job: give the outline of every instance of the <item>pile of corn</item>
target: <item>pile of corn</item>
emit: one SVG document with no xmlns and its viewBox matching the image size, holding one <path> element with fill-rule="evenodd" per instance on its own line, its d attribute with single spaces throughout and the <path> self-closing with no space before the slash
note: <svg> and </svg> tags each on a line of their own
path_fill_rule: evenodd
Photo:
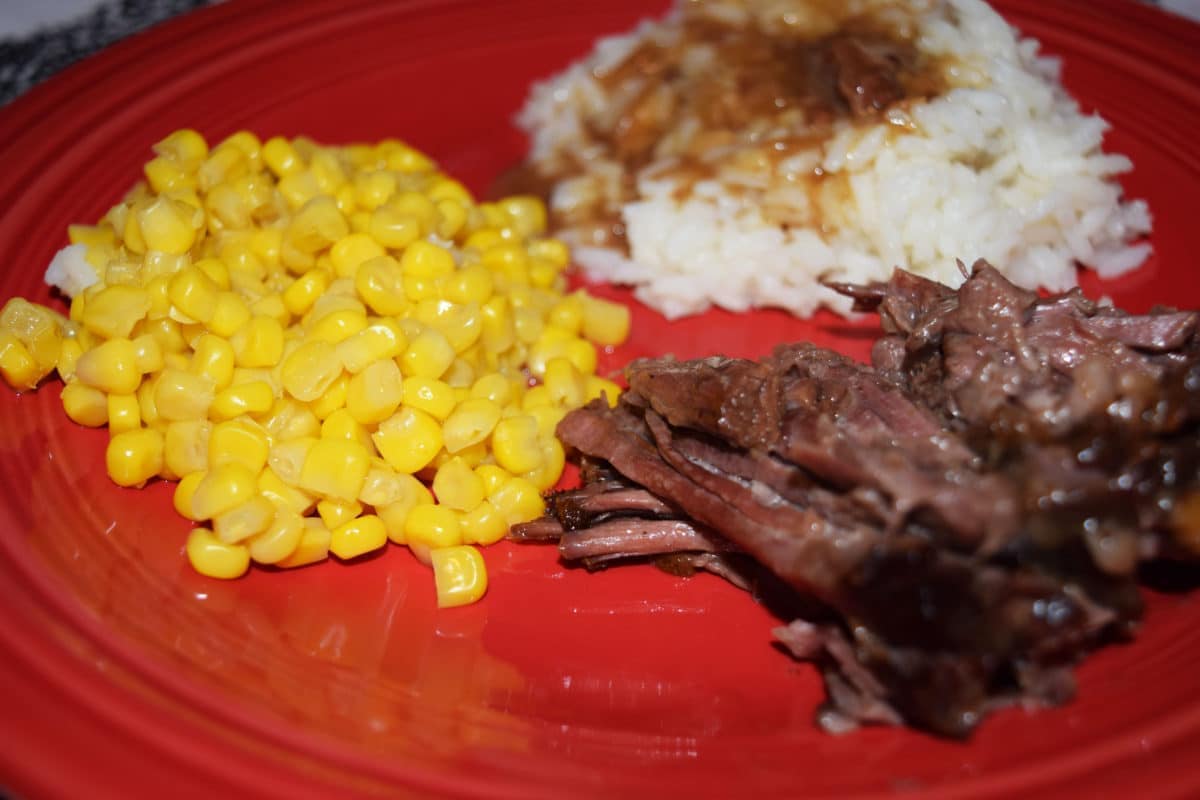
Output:
<svg viewBox="0 0 1200 800">
<path fill-rule="evenodd" d="M 615 401 L 618 387 L 596 374 L 597 347 L 620 343 L 629 331 L 628 309 L 579 292 L 566 293 L 564 244 L 544 236 L 545 210 L 539 200 L 522 196 L 481 204 L 426 156 L 397 141 L 339 147 L 240 132 L 212 147 L 195 131 L 181 129 L 157 144 L 142 181 L 95 226 L 70 226 L 71 245 L 57 256 L 46 278 L 73 296 L 68 317 L 15 297 L 0 312 L 0 373 L 16 390 L 31 389 L 57 369 L 67 416 L 83 426 L 108 426 L 107 471 L 118 485 L 137 488 L 156 478 L 177 481 L 174 507 L 194 524 L 185 546 L 193 568 L 211 577 L 236 578 L 252 562 L 293 568 L 333 556 L 349 560 L 396 542 L 433 567 L 440 605 L 471 603 L 486 591 L 486 569 L 476 547 L 503 539 L 509 526 L 542 514 L 542 494 L 560 478 L 565 456 L 553 430 L 565 412 L 603 394 Z"/>
</svg>

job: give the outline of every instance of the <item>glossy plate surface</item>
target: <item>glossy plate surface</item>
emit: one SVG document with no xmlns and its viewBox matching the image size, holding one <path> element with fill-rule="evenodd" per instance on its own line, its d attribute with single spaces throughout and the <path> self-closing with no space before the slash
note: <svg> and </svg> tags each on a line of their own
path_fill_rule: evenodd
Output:
<svg viewBox="0 0 1200 800">
<path fill-rule="evenodd" d="M 485 603 L 439 612 L 428 573 L 400 547 L 353 566 L 331 562 L 287 574 L 258 570 L 231 584 L 196 576 L 181 555 L 188 524 L 174 515 L 165 484 L 140 492 L 115 489 L 102 470 L 105 432 L 78 429 L 64 418 L 53 383 L 24 397 L 0 390 L 0 608 L 0 782 L 24 797 L 405 796 L 687 796 L 922 797 L 1193 796 L 1200 791 L 1200 594 L 1151 592 L 1146 626 L 1134 644 L 1105 649 L 1079 668 L 1080 697 L 1065 708 L 1033 714 L 1010 710 L 989 720 L 969 744 L 946 743 L 905 731 L 873 729 L 837 739 L 815 731 L 811 717 L 823 694 L 817 674 L 771 647 L 772 619 L 745 595 L 709 575 L 680 580 L 643 566 L 593 575 L 560 567 L 551 548 L 500 545 L 486 551 L 492 586 Z M 531 83 L 584 53 L 596 35 L 622 30 L 666 3 L 638 0 L 575 4 L 549 0 L 430 0 L 406 2 L 234 0 L 144 34 L 70 70 L 0 112 L 0 295 L 48 299 L 39 277 L 70 223 L 95 220 L 135 181 L 151 144 L 176 127 L 196 127 L 213 140 L 245 126 L 264 136 L 306 134 L 329 143 L 399 137 L 427 150 L 477 190 L 520 156 L 525 143 L 508 122 Z M 1065 61 L 1065 80 L 1087 108 L 1100 110 L 1115 124 L 1107 145 L 1136 161 L 1126 189 L 1150 202 L 1156 221 L 1154 260 L 1118 284 L 1084 283 L 1135 310 L 1160 302 L 1200 307 L 1195 254 L 1200 241 L 1200 160 L 1192 142 L 1200 124 L 1200 34 L 1195 26 L 1119 0 L 1056 4 L 1006 0 L 1005 15 Z M 633 340 L 607 360 L 610 369 L 637 355 L 762 354 L 780 340 L 806 338 L 862 355 L 875 331 L 825 318 L 800 323 L 776 313 L 712 314 L 673 325 L 636 305 Z"/>
</svg>

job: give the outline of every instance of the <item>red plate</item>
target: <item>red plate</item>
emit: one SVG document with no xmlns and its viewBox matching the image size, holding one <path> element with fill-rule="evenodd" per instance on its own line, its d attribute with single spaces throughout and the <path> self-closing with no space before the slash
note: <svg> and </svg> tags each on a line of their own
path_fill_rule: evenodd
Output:
<svg viewBox="0 0 1200 800">
<path fill-rule="evenodd" d="M 801 795 L 811 797 L 963 797 L 1151 794 L 1158 798 L 1200 793 L 1200 632 L 1200 602 L 1190 593 L 1151 593 L 1147 622 L 1135 643 L 1102 651 L 1080 668 L 1080 698 L 1062 710 L 999 713 L 967 744 L 951 744 L 906 731 L 873 729 L 837 739 L 815 731 L 811 717 L 823 694 L 815 672 L 770 645 L 773 620 L 744 594 L 707 575 L 683 581 L 643 566 L 593 575 L 560 567 L 551 548 L 498 546 L 485 552 L 493 584 L 485 603 L 462 609 L 437 611 L 429 574 L 400 547 L 353 566 L 332 562 L 284 574 L 258 570 L 231 584 L 193 574 L 181 553 L 187 525 L 173 514 L 167 485 L 139 492 L 116 489 L 102 471 L 105 432 L 81 430 L 65 420 L 52 383 L 35 394 L 0 393 L 0 678 L 8 699 L 0 715 L 0 781 L 24 797 L 429 795 L 540 796 Z M 406 137 L 478 189 L 520 154 L 525 143 L 508 123 L 531 82 L 584 53 L 596 35 L 625 28 L 665 3 L 643 0 L 582 4 L 543 0 L 428 0 L 409 2 L 235 0 L 155 29 L 62 74 L 0 112 L 0 295 L 47 299 L 39 277 L 70 222 L 95 220 L 135 181 L 151 144 L 176 127 L 195 126 L 213 140 L 244 126 L 264 135 L 304 133 L 328 142 Z M 1158 301 L 1200 307 L 1200 284 L 1191 272 L 1199 239 L 1200 167 L 1193 140 L 1200 127 L 1200 29 L 1121 0 L 1049 5 L 1036 0 L 1007 0 L 1001 5 L 1012 21 L 1065 59 L 1067 85 L 1116 125 L 1108 144 L 1137 163 L 1126 187 L 1149 201 L 1156 217 L 1155 259 L 1119 284 L 1089 286 L 1136 310 Z M 873 332 L 824 318 L 804 324 L 774 313 L 712 315 L 673 324 L 635 306 L 634 337 L 608 364 L 643 354 L 762 353 L 779 340 L 808 338 L 861 354 Z"/>
</svg>

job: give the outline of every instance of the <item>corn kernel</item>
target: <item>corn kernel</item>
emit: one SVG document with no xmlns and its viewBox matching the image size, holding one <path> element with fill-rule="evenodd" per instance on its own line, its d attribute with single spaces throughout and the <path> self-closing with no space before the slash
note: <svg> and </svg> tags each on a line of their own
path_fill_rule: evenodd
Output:
<svg viewBox="0 0 1200 800">
<path fill-rule="evenodd" d="M 63 387 L 61 398 L 64 410 L 69 418 L 78 424 L 90 427 L 100 427 L 108 423 L 108 409 L 107 396 L 100 390 L 82 383 L 68 383 Z"/>
<path fill-rule="evenodd" d="M 83 316 L 83 324 L 92 332 L 104 338 L 129 338 L 134 326 L 147 315 L 151 307 L 150 295 L 143 288 L 128 286 L 108 286 L 89 297 Z"/>
<path fill-rule="evenodd" d="M 364 233 L 350 233 L 334 244 L 330 250 L 330 255 L 335 274 L 339 277 L 354 277 L 360 265 L 369 260 L 386 254 L 384 249 L 375 239 Z"/>
<path fill-rule="evenodd" d="M 397 471 L 410 474 L 416 473 L 429 464 L 442 447 L 443 440 L 441 428 L 436 420 L 425 412 L 412 408 L 401 408 L 396 414 L 381 423 L 372 439 L 381 456 Z"/>
<path fill-rule="evenodd" d="M 284 509 L 277 509 L 274 518 L 265 530 L 251 538 L 247 545 L 251 559 L 261 564 L 275 564 L 291 555 L 296 551 L 305 530 L 303 518 L 297 513 Z"/>
<path fill-rule="evenodd" d="M 189 533 L 185 548 L 190 563 L 196 571 L 208 577 L 223 579 L 233 579 L 245 574 L 249 566 L 249 553 L 246 547 L 238 544 L 228 544 L 221 541 L 206 528 L 195 528 Z"/>
<path fill-rule="evenodd" d="M 321 499 L 316 506 L 319 517 L 331 531 L 341 525 L 358 517 L 363 511 L 363 505 L 356 501 L 349 501 L 329 499 Z"/>
<path fill-rule="evenodd" d="M 232 336 L 250 320 L 252 315 L 249 306 L 238 294 L 232 291 L 222 291 L 218 293 L 212 316 L 206 322 L 208 329 L 217 335 L 228 338 Z"/>
<path fill-rule="evenodd" d="M 432 505 L 434 501 L 432 494 L 426 486 L 412 475 L 398 474 L 398 482 L 394 485 L 400 494 L 388 504 L 376 504 L 375 509 L 376 513 L 384 523 L 389 539 L 398 544 L 406 544 L 406 527 L 408 518 L 412 510 L 419 505 Z"/>
<path fill-rule="evenodd" d="M 195 244 L 197 228 L 203 219 L 203 213 L 182 202 L 161 194 L 144 208 L 140 209 L 136 215 L 141 237 L 146 249 L 173 254 L 186 253 Z"/>
<path fill-rule="evenodd" d="M 460 517 L 460 525 L 464 543 L 468 544 L 491 545 L 504 539 L 508 532 L 509 527 L 499 510 L 489 500 L 484 500 Z"/>
<path fill-rule="evenodd" d="M 221 289 L 205 272 L 193 266 L 182 269 L 172 278 L 168 288 L 168 295 L 174 308 L 184 315 L 188 321 L 206 322 L 211 319 L 215 311 Z"/>
<path fill-rule="evenodd" d="M 413 376 L 403 381 L 401 398 L 404 406 L 420 410 L 439 420 L 445 420 L 457 404 L 457 397 L 452 387 L 442 381 L 430 378 Z"/>
<path fill-rule="evenodd" d="M 218 539 L 227 544 L 237 543 L 266 531 L 275 518 L 276 506 L 260 495 L 256 495 L 246 501 L 217 515 L 212 521 L 212 529 Z"/>
<path fill-rule="evenodd" d="M 283 387 L 292 397 L 305 402 L 317 400 L 342 373 L 342 364 L 333 345 L 326 341 L 314 340 L 305 342 L 283 360 L 280 376 Z"/>
<path fill-rule="evenodd" d="M 534 469 L 542 462 L 542 455 L 538 437 L 538 427 L 534 417 L 527 415 L 520 415 L 499 420 L 495 425 L 492 435 L 492 448 L 498 465 L 515 474 L 525 473 Z"/>
<path fill-rule="evenodd" d="M 235 462 L 243 465 L 256 474 L 265 467 L 271 447 L 268 433 L 263 427 L 245 417 L 220 422 L 212 426 L 208 443 L 208 464 L 210 468 L 215 468 L 227 463 Z"/>
<path fill-rule="evenodd" d="M 248 500 L 257 494 L 257 475 L 240 462 L 230 461 L 207 471 L 194 490 L 192 497 L 192 513 L 194 518 L 200 520 L 208 520 Z"/>
<path fill-rule="evenodd" d="M 288 312 L 299 317 L 309 311 L 315 302 L 325 291 L 332 280 L 330 273 L 323 269 L 317 268 L 308 271 L 293 281 L 283 293 L 283 300 Z"/>
<path fill-rule="evenodd" d="M 506 481 L 487 498 L 497 509 L 509 527 L 524 522 L 536 519 L 544 513 L 545 507 L 541 494 L 537 487 L 527 479 L 520 476 L 514 476 Z"/>
<path fill-rule="evenodd" d="M 469 511 L 481 503 L 485 497 L 484 483 L 461 458 L 451 458 L 439 467 L 432 482 L 432 488 L 438 503 L 459 511 Z"/>
<path fill-rule="evenodd" d="M 583 294 L 582 332 L 590 340 L 601 345 L 617 345 L 625 341 L 629 332 L 631 321 L 630 309 L 622 304 Z"/>
<path fill-rule="evenodd" d="M 204 334 L 196 340 L 189 371 L 197 375 L 205 376 L 211 380 L 214 390 L 220 390 L 230 385 L 236 361 L 233 348 L 228 340 L 213 334 Z"/>
<path fill-rule="evenodd" d="M 502 410 L 497 404 L 485 398 L 471 398 L 459 403 L 445 421 L 443 428 L 443 441 L 445 449 L 451 453 L 456 453 L 487 439 L 501 420 Z"/>
<path fill-rule="evenodd" d="M 303 437 L 315 437 L 319 435 L 322 422 L 304 405 L 290 398 L 284 397 L 276 399 L 270 411 L 260 422 L 275 441 L 280 442 Z"/>
<path fill-rule="evenodd" d="M 439 379 L 454 360 L 456 353 L 444 334 L 435 329 L 426 328 L 410 340 L 407 348 L 400 357 L 401 366 L 405 375 Z"/>
<path fill-rule="evenodd" d="M 209 421 L 201 419 L 176 421 L 167 424 L 164 431 L 164 464 L 168 473 L 175 476 L 184 476 L 207 469 L 209 462 L 208 452 L 212 426 Z"/>
<path fill-rule="evenodd" d="M 615 407 L 621 392 L 620 386 L 613 381 L 593 375 L 586 375 L 585 380 L 585 401 L 590 401 L 604 397 L 609 407 Z"/>
<path fill-rule="evenodd" d="M 134 394 L 143 377 L 137 367 L 137 349 L 130 340 L 123 338 L 114 338 L 103 342 L 82 355 L 76 363 L 76 376 L 79 381 L 110 394 Z"/>
<path fill-rule="evenodd" d="M 368 324 L 366 314 L 356 308 L 346 308 L 337 310 L 324 314 L 310 323 L 307 334 L 308 341 L 318 340 L 327 342 L 335 345 L 364 330 Z"/>
<path fill-rule="evenodd" d="M 336 411 L 345 407 L 349 381 L 349 376 L 343 371 L 333 382 L 319 398 L 309 403 L 309 408 L 318 419 L 323 420 Z"/>
<path fill-rule="evenodd" d="M 344 523 L 331 531 L 330 551 L 340 559 L 347 560 L 374 551 L 384 546 L 388 541 L 386 528 L 382 520 L 377 515 L 365 515 Z"/>
<path fill-rule="evenodd" d="M 106 464 L 108 473 L 114 482 L 123 487 L 140 487 L 152 478 L 157 476 L 163 465 L 163 435 L 155 429 L 138 428 L 118 433 L 111 438 L 106 450 Z"/>
<path fill-rule="evenodd" d="M 225 421 L 241 415 L 252 415 L 265 414 L 271 410 L 275 401 L 273 390 L 267 382 L 261 380 L 232 385 L 216 394 L 209 408 L 209 416 L 215 421 Z"/>
<path fill-rule="evenodd" d="M 196 488 L 206 475 L 202 472 L 192 472 L 181 477 L 173 494 L 173 506 L 178 513 L 186 519 L 193 521 L 202 521 L 193 514 L 192 501 Z"/>
<path fill-rule="evenodd" d="M 488 582 L 485 562 L 477 549 L 469 545 L 460 545 L 432 550 L 430 554 L 431 564 L 434 573 L 438 608 L 458 607 L 476 602 L 486 593 Z"/>
<path fill-rule="evenodd" d="M 284 138 L 279 136 L 268 139 L 263 145 L 261 153 L 264 164 L 277 176 L 281 178 L 304 169 L 303 161 L 290 142 Z"/>
<path fill-rule="evenodd" d="M 356 499 L 365 480 L 370 464 L 370 452 L 357 442 L 338 439 L 320 439 L 313 443 L 304 460 L 297 485 L 303 489 L 329 498 L 351 501 Z"/>
<path fill-rule="evenodd" d="M 451 508 L 438 504 L 420 504 L 410 510 L 405 525 L 405 539 L 408 546 L 421 545 L 431 548 L 451 547 L 462 543 L 461 529 L 457 515 Z"/>
<path fill-rule="evenodd" d="M 300 515 L 308 513 L 315 505 L 315 498 L 297 487 L 286 483 L 272 467 L 268 466 L 259 475 L 257 479 L 258 493 L 276 505 Z M 298 476 L 299 465 L 295 468 Z"/>
<path fill-rule="evenodd" d="M 346 408 L 354 419 L 365 426 L 381 422 L 391 416 L 400 405 L 404 390 L 400 371 L 393 360 L 382 360 L 373 363 L 350 379 L 347 387 Z"/>
<path fill-rule="evenodd" d="M 110 435 L 140 428 L 142 423 L 139 404 L 135 395 L 117 395 L 108 395 L 107 402 L 107 412 Z"/>
</svg>

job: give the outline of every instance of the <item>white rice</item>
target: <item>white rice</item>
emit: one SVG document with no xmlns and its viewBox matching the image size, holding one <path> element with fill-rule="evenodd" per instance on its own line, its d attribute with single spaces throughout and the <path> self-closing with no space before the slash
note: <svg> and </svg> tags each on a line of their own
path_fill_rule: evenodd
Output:
<svg viewBox="0 0 1200 800">
<path fill-rule="evenodd" d="M 636 197 L 620 205 L 630 253 L 574 240 L 576 261 L 595 278 L 635 286 L 637 298 L 673 317 L 701 312 L 713 304 L 738 311 L 757 306 L 779 306 L 804 317 L 823 305 L 845 312 L 848 303 L 819 282 L 884 280 L 897 265 L 956 286 L 962 280 L 956 262 L 985 258 L 1019 284 L 1061 290 L 1075 284 L 1078 263 L 1110 278 L 1140 265 L 1151 250 L 1148 244 L 1136 241 L 1150 230 L 1150 214 L 1144 201 L 1126 201 L 1114 177 L 1132 168 L 1129 159 L 1101 151 L 1106 122 L 1084 114 L 1059 85 L 1057 60 L 1039 56 L 1037 41 L 1022 38 L 982 0 L 846 0 L 845 15 L 878 12 L 908 14 L 917 26 L 916 46 L 945 66 L 946 93 L 870 126 L 841 120 L 823 145 L 789 158 L 773 176 L 726 170 L 684 192 L 661 164 L 652 164 L 636 175 Z M 615 96 L 638 87 L 617 88 L 611 97 L 593 74 L 620 61 L 648 37 L 663 42 L 678 36 L 679 10 L 662 20 L 644 23 L 632 33 L 602 40 L 587 58 L 534 88 L 518 121 L 532 136 L 531 162 L 549 173 L 561 172 L 565 157 L 585 161 L 587 171 L 557 185 L 550 202 L 560 212 L 597 198 L 616 196 L 623 167 L 589 144 L 588 122 L 612 113 Z M 827 14 L 831 4 L 817 0 L 707 0 L 708 14 L 777 16 L 783 8 L 803 20 Z M 840 191 L 811 195 L 782 179 L 781 172 L 811 173 L 817 168 L 840 179 Z M 699 53 L 690 69 L 710 69 Z M 669 141 L 655 152 L 670 157 Z"/>
</svg>

